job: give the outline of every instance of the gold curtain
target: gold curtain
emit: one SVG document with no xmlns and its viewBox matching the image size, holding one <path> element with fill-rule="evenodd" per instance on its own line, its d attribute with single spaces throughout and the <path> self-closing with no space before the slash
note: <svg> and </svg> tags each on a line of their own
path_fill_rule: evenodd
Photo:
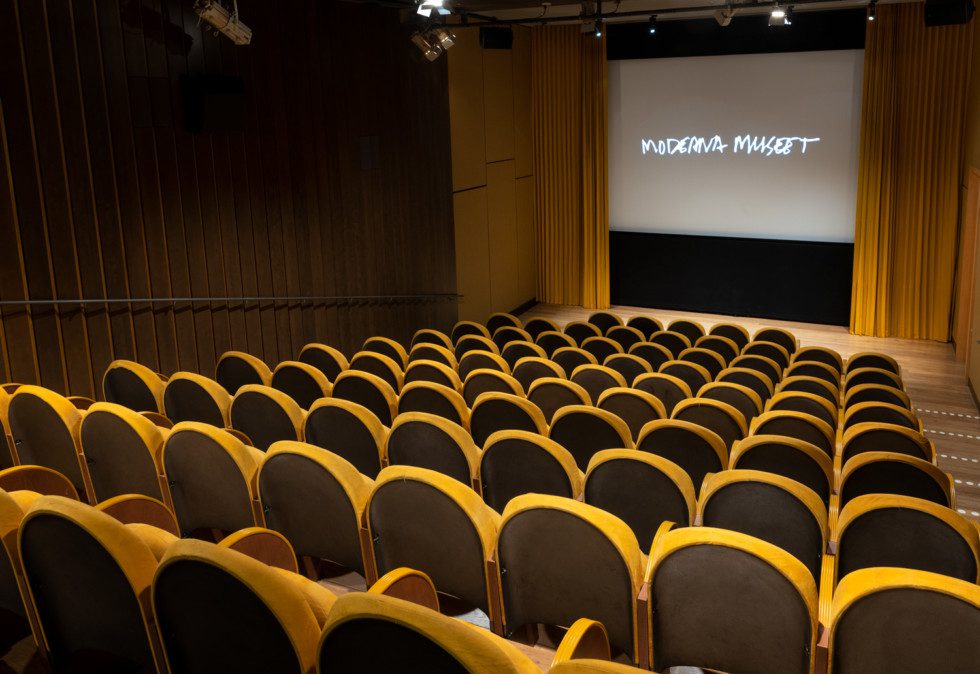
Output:
<svg viewBox="0 0 980 674">
<path fill-rule="evenodd" d="M 532 128 L 536 191 L 535 231 L 537 239 L 538 273 L 537 296 L 540 301 L 561 304 L 580 304 L 589 309 L 606 308 L 609 303 L 607 116 L 607 73 L 605 38 L 598 39 L 576 26 L 540 26 L 532 30 Z"/>
<path fill-rule="evenodd" d="M 878 5 L 876 22 L 868 24 L 866 41 L 850 330 L 856 334 L 948 341 L 956 248 L 960 168 L 972 42 L 972 25 L 925 28 L 922 3 Z"/>
</svg>

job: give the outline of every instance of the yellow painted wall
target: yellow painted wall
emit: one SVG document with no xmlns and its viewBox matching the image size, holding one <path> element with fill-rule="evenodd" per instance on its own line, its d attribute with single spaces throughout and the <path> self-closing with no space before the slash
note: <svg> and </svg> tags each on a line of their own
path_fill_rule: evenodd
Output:
<svg viewBox="0 0 980 674">
<path fill-rule="evenodd" d="M 531 99 L 530 36 L 527 29 L 515 27 L 513 50 L 484 50 L 479 47 L 478 28 L 456 29 L 457 44 L 448 51 L 457 279 L 458 292 L 463 296 L 459 305 L 459 319 L 483 321 L 493 312 L 510 311 L 536 297 L 536 261 L 533 230 L 534 186 L 531 152 Z"/>
</svg>

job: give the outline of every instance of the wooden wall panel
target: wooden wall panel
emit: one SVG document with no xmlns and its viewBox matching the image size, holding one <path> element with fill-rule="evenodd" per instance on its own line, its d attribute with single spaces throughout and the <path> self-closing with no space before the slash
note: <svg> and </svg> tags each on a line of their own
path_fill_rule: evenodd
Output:
<svg viewBox="0 0 980 674">
<path fill-rule="evenodd" d="M 459 304 L 459 320 L 485 321 L 492 311 L 491 295 L 490 238 L 488 226 L 488 190 L 484 187 L 456 193 L 454 197 L 454 209 L 456 253 L 457 286 L 462 297 Z"/>
<path fill-rule="evenodd" d="M 513 61 L 514 156 L 516 164 L 516 176 L 520 178 L 533 175 L 531 131 L 531 41 L 529 28 L 514 28 Z"/>
<path fill-rule="evenodd" d="M 0 380 L 38 383 L 72 394 L 100 396 L 102 371 L 112 358 L 134 358 L 163 373 L 182 369 L 212 374 L 217 357 L 228 348 L 247 350 L 271 363 L 293 358 L 304 343 L 323 340 L 351 353 L 374 331 L 405 341 L 421 326 L 448 329 L 457 318 L 447 63 L 420 60 L 395 10 L 349 3 L 240 0 L 241 17 L 256 32 L 253 46 L 241 47 L 201 29 L 191 0 L 0 0 L 0 302 L 0 334 Z M 191 135 L 184 129 L 180 77 L 206 74 L 241 76 L 247 92 L 244 126 L 241 130 Z M 122 302 L 63 303 L 81 298 Z M 482 101 L 476 131 L 484 133 Z"/>
<path fill-rule="evenodd" d="M 520 305 L 524 300 L 520 299 L 518 281 L 518 239 L 516 194 L 514 170 L 516 165 L 513 160 L 488 164 L 487 205 L 487 215 L 489 239 L 491 290 L 491 305 L 495 307 L 506 307 L 511 309 Z"/>
<path fill-rule="evenodd" d="M 513 76 L 513 58 L 511 50 L 483 50 L 485 123 L 486 133 L 486 163 L 514 159 L 515 142 Z"/>
<path fill-rule="evenodd" d="M 461 191 L 486 184 L 486 123 L 484 107 L 484 84 L 483 51 L 480 46 L 478 27 L 456 30 L 457 41 L 449 55 L 449 83 L 453 180 L 453 191 Z"/>
<path fill-rule="evenodd" d="M 534 228 L 535 200 L 535 186 L 534 175 L 516 179 L 517 260 L 518 276 L 518 296 L 522 298 L 532 298 L 536 296 L 537 277 L 536 254 L 535 250 L 536 240 Z"/>
</svg>

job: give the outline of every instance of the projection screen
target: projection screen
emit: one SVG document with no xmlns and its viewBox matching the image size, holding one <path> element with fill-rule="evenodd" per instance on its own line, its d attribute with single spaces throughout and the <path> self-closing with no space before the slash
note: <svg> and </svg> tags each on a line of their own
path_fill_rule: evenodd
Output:
<svg viewBox="0 0 980 674">
<path fill-rule="evenodd" d="M 609 61 L 609 124 L 610 228 L 619 231 L 853 243 L 864 50 L 822 51 Z"/>
</svg>

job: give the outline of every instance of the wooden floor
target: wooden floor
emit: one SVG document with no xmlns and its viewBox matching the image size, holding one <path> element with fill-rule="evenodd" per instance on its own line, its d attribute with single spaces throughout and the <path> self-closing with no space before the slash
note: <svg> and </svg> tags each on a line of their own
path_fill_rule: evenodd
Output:
<svg viewBox="0 0 980 674">
<path fill-rule="evenodd" d="M 975 520 L 980 519 L 980 415 L 968 387 L 964 365 L 956 360 L 951 344 L 928 341 L 854 336 L 844 327 L 651 309 L 615 305 L 610 310 L 626 319 L 638 315 L 650 315 L 666 323 L 678 318 L 687 318 L 699 322 L 707 329 L 719 322 L 733 322 L 743 325 L 752 333 L 765 325 L 787 328 L 797 336 L 802 346 L 823 346 L 836 350 L 845 358 L 859 351 L 881 351 L 895 358 L 901 366 L 906 389 L 921 420 L 926 434 L 936 445 L 939 467 L 954 476 L 958 512 Z M 540 304 L 521 315 L 522 320 L 538 317 L 550 319 L 561 325 L 574 320 L 586 320 L 591 312 L 580 307 Z"/>
</svg>

